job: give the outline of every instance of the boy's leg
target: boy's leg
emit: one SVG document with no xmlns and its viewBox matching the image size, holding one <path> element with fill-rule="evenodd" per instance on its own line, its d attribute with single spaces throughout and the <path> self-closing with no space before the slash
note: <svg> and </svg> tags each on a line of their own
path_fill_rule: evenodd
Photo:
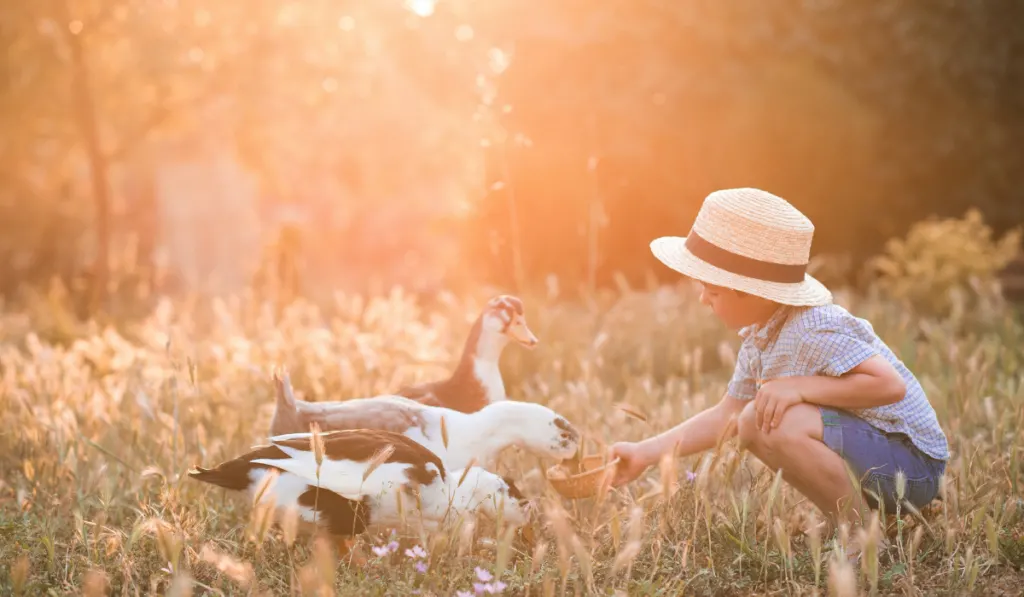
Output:
<svg viewBox="0 0 1024 597">
<path fill-rule="evenodd" d="M 854 524 L 860 521 L 860 513 L 879 507 L 879 499 L 888 514 L 895 513 L 897 500 L 902 498 L 920 509 L 937 495 L 945 464 L 918 451 L 906 436 L 886 433 L 848 412 L 805 404 L 799 404 L 787 410 L 780 426 L 764 435 L 756 425 L 756 414 L 751 403 L 741 414 L 738 431 L 742 444 L 773 470 L 782 469 L 784 479 L 812 501 L 836 523 L 844 521 Z M 846 470 L 847 463 L 868 496 L 854 489 Z M 898 496 L 897 471 L 903 474 L 903 496 Z M 847 512 L 842 516 L 845 505 Z"/>
<path fill-rule="evenodd" d="M 819 408 L 806 404 L 799 404 L 787 409 L 779 427 L 766 434 L 758 428 L 753 402 L 744 408 L 738 420 L 738 434 L 741 447 L 749 451 L 774 471 L 782 469 L 783 479 L 815 504 L 828 518 L 830 523 L 837 526 L 844 521 L 853 526 L 860 522 L 861 512 L 866 511 L 866 504 L 860 492 L 855 491 L 847 472 L 844 459 L 823 442 L 824 427 Z"/>
</svg>

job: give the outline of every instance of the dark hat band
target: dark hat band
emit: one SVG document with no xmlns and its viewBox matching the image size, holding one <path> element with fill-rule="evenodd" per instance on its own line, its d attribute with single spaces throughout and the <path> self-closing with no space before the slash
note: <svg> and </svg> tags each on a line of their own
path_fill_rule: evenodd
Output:
<svg viewBox="0 0 1024 597">
<path fill-rule="evenodd" d="M 685 242 L 685 246 L 693 255 L 709 264 L 732 273 L 768 282 L 787 283 L 799 283 L 804 281 L 807 268 L 806 264 L 789 265 L 763 261 L 736 254 L 711 243 L 700 236 L 692 229 Z"/>
</svg>

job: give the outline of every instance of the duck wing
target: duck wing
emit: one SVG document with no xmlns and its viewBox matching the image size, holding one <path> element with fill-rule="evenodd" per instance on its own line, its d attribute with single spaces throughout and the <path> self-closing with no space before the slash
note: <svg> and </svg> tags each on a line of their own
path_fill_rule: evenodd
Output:
<svg viewBox="0 0 1024 597">
<path fill-rule="evenodd" d="M 427 383 L 403 387 L 394 394 L 417 402 L 418 403 L 433 406 L 444 406 L 438 395 L 437 389 L 440 384 L 436 382 Z"/>
<path fill-rule="evenodd" d="M 314 454 L 310 451 L 306 452 L 281 448 L 285 457 L 253 459 L 253 463 L 275 468 L 295 475 L 313 487 L 318 487 L 352 500 L 358 500 L 363 497 L 362 484 L 362 476 L 367 467 L 364 463 L 347 460 L 330 460 L 325 457 L 318 469 Z"/>
<path fill-rule="evenodd" d="M 364 429 L 349 429 L 322 433 L 324 452 L 318 475 L 315 456 L 310 439 L 311 433 L 299 433 L 271 438 L 271 444 L 288 456 L 284 459 L 262 459 L 258 462 L 286 470 L 343 496 L 352 498 L 410 483 L 428 485 L 439 477 L 444 480 L 446 475 L 443 463 L 439 457 L 427 448 L 399 433 L 384 430 Z"/>
<path fill-rule="evenodd" d="M 299 517 L 310 523 L 317 522 L 331 533 L 337 535 L 354 535 L 363 532 L 369 523 L 370 510 L 368 497 L 359 496 L 355 499 L 338 494 L 322 486 L 318 487 L 306 479 L 275 466 L 279 461 L 287 460 L 287 456 L 280 448 L 271 445 L 258 447 L 239 457 L 222 463 L 213 468 L 196 467 L 189 471 L 189 476 L 198 481 L 218 486 L 229 490 L 250 492 L 254 497 L 258 490 L 262 493 L 261 502 L 271 498 L 278 507 L 297 507 Z M 276 481 L 265 485 L 267 475 L 280 471 Z"/>
<path fill-rule="evenodd" d="M 317 406 L 300 412 L 300 418 L 304 429 L 308 430 L 310 425 L 315 422 L 324 431 L 367 429 L 404 433 L 416 426 L 426 435 L 429 420 L 424 405 L 409 399 L 397 396 L 379 396 L 380 397 L 354 399 L 332 403 L 310 403 Z"/>
<path fill-rule="evenodd" d="M 410 399 L 427 406 L 438 406 L 466 413 L 470 413 L 478 411 L 488 404 L 486 393 L 484 388 L 476 377 L 463 375 L 458 375 L 442 382 L 435 382 L 405 387 L 397 391 L 397 395 Z"/>
</svg>

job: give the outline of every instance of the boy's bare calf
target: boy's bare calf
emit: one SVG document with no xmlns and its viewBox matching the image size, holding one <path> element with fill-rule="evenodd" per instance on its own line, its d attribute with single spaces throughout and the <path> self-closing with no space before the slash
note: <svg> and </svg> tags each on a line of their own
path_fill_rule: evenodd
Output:
<svg viewBox="0 0 1024 597">
<path fill-rule="evenodd" d="M 783 478 L 827 515 L 831 524 L 836 525 L 844 521 L 855 525 L 860 519 L 860 512 L 865 509 L 863 498 L 854 488 L 847 473 L 845 461 L 822 441 L 824 428 L 819 409 L 811 404 L 798 404 L 787 409 L 779 426 L 766 433 L 757 426 L 756 403 L 752 400 L 741 412 L 737 422 L 737 433 L 741 448 L 750 452 L 773 471 L 782 470 Z"/>
</svg>

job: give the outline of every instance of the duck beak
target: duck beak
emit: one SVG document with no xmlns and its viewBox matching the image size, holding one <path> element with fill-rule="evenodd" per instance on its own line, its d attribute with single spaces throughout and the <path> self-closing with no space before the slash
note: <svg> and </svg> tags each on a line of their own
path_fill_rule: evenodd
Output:
<svg viewBox="0 0 1024 597">
<path fill-rule="evenodd" d="M 522 320 L 518 320 L 510 326 L 507 331 L 508 336 L 525 347 L 531 349 L 535 347 L 540 342 L 536 336 Z"/>
</svg>

